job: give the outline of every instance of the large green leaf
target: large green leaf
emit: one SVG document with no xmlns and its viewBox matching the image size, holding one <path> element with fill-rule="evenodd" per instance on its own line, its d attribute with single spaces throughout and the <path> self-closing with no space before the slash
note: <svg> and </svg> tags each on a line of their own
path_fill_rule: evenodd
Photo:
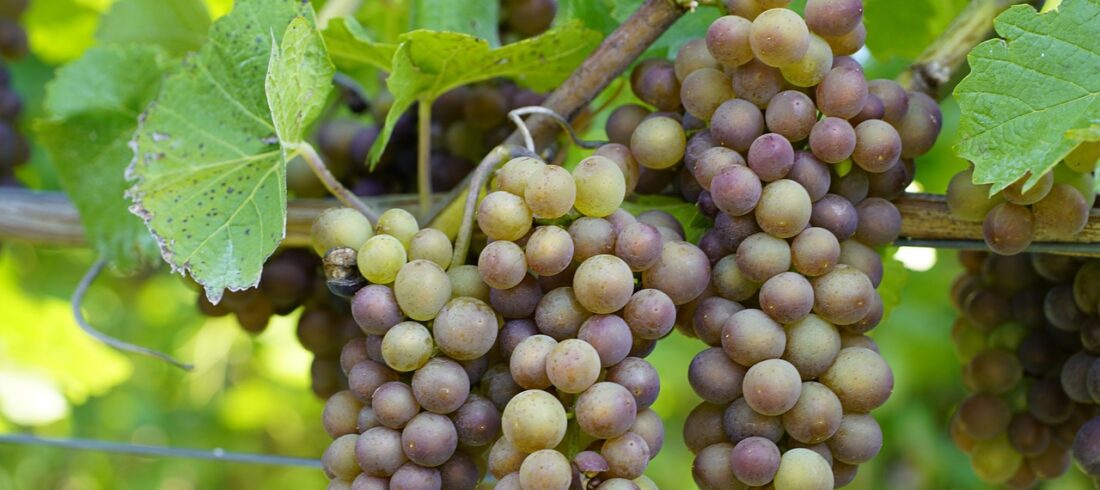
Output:
<svg viewBox="0 0 1100 490">
<path fill-rule="evenodd" d="M 140 220 L 129 212 L 124 193 L 128 185 L 123 174 L 134 154 L 128 145 L 136 129 L 140 113 L 157 94 L 164 68 L 159 50 L 154 47 L 131 46 L 127 47 L 95 48 L 86 52 L 83 57 L 59 70 L 56 79 L 48 85 L 45 107 L 49 117 L 36 125 L 37 135 L 56 167 L 62 186 L 79 210 L 87 238 L 101 257 L 124 269 L 130 269 L 142 260 L 156 256 L 156 246 Z"/>
<path fill-rule="evenodd" d="M 1074 148 L 1078 141 L 1067 137 L 1067 131 L 1088 127 L 1100 118 L 1100 43 L 1100 0 L 1067 0 L 1058 11 L 1040 14 L 1028 6 L 1015 6 L 996 18 L 995 28 L 1004 39 L 986 41 L 975 48 L 968 57 L 972 72 L 954 90 L 961 109 L 959 155 L 975 164 L 975 182 L 993 184 L 993 191 L 999 191 L 1030 171 L 1028 188 Z"/>
<path fill-rule="evenodd" d="M 181 54 L 199 49 L 204 42 L 211 23 L 210 16 L 201 0 L 124 0 L 114 4 L 102 18 L 96 36 L 101 44 L 131 44 L 156 45 L 176 54 Z"/>
<path fill-rule="evenodd" d="M 600 33 L 584 28 L 578 21 L 556 27 L 538 36 L 492 50 L 486 41 L 465 34 L 419 30 L 405 34 L 393 60 L 393 70 L 387 81 L 388 88 L 395 98 L 387 117 L 383 131 L 372 147 L 370 157 L 372 164 L 380 157 L 398 119 L 414 102 L 431 103 L 435 98 L 453 88 L 479 81 L 502 77 L 514 79 L 520 84 L 539 91 L 547 91 L 555 87 L 568 77 L 572 72 L 598 44 L 601 38 Z"/>
<path fill-rule="evenodd" d="M 265 89 L 276 132 L 285 150 L 291 149 L 302 141 L 306 126 L 318 117 L 323 110 L 326 98 L 331 90 L 334 68 L 326 53 L 324 42 L 320 34 L 305 17 L 298 17 L 291 22 L 284 34 L 281 48 L 273 43 L 265 85 Z"/>
<path fill-rule="evenodd" d="M 314 21 L 311 5 L 295 0 L 239 0 L 231 13 L 214 23 L 207 43 L 198 54 L 184 60 L 178 70 L 165 81 L 161 93 L 145 113 L 134 141 L 135 157 L 127 175 L 136 182 L 129 192 L 134 202 L 132 210 L 142 218 L 157 239 L 163 257 L 175 270 L 186 271 L 206 288 L 208 297 L 217 302 L 225 289 L 238 290 L 256 285 L 264 262 L 284 236 L 286 206 L 285 163 L 264 90 L 273 37 L 280 42 L 286 28 L 298 16 Z"/>
<path fill-rule="evenodd" d="M 947 28 L 957 15 L 968 4 L 967 0 L 912 0 L 904 2 L 893 0 L 864 0 L 864 20 L 867 30 L 867 47 L 878 60 L 885 60 L 895 57 L 913 59 L 942 32 Z M 913 14 L 921 11 L 921 15 Z"/>
<path fill-rule="evenodd" d="M 386 71 L 390 70 L 393 57 L 397 48 L 395 44 L 381 43 L 372 41 L 370 35 L 355 18 L 346 17 L 332 19 L 323 33 L 328 52 L 332 60 L 339 69 L 346 72 L 357 72 L 365 68 L 373 67 Z"/>
<path fill-rule="evenodd" d="M 499 46 L 498 24 L 500 17 L 500 2 L 480 0 L 410 0 L 410 30 L 422 29 L 463 33 L 486 40 L 493 46 Z"/>
</svg>

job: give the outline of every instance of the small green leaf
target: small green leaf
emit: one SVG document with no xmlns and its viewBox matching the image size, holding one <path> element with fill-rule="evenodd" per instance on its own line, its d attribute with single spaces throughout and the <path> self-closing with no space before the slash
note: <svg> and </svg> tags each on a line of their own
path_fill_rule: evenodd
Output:
<svg viewBox="0 0 1100 490">
<path fill-rule="evenodd" d="M 447 31 L 467 34 L 487 41 L 492 46 L 500 46 L 498 27 L 500 16 L 500 2 L 479 0 L 411 0 L 410 5 L 410 23 L 409 30 L 423 29 L 437 31 Z"/>
<path fill-rule="evenodd" d="M 322 111 L 327 97 L 332 88 L 334 68 L 327 55 L 322 37 L 305 17 L 296 17 L 284 32 L 281 49 L 272 39 L 273 44 L 265 84 L 266 93 L 276 133 L 286 150 L 301 142 L 306 128 Z"/>
<path fill-rule="evenodd" d="M 371 149 L 370 158 L 372 164 L 378 161 L 400 116 L 415 102 L 429 103 L 452 88 L 498 77 L 512 78 L 520 84 L 538 91 L 546 91 L 555 87 L 568 77 L 572 72 L 599 43 L 601 36 L 597 32 L 584 28 L 578 21 L 556 27 L 536 37 L 493 49 L 483 40 L 465 34 L 419 30 L 402 35 L 401 44 L 394 56 L 393 70 L 387 81 L 387 87 L 394 97 L 394 102 L 387 116 L 383 130 Z"/>
<path fill-rule="evenodd" d="M 385 71 L 390 71 L 393 57 L 398 46 L 392 44 L 373 42 L 364 28 L 354 18 L 342 17 L 330 20 L 327 28 L 322 33 L 332 60 L 339 69 L 346 72 L 356 72 L 369 67 L 373 67 Z"/>
<path fill-rule="evenodd" d="M 273 37 L 279 42 L 289 23 L 300 16 L 313 20 L 311 5 L 295 0 L 238 0 L 230 13 L 213 24 L 208 42 L 196 56 L 188 57 L 164 83 L 161 93 L 144 114 L 134 141 L 134 160 L 126 174 L 135 183 L 128 193 L 134 202 L 132 211 L 143 218 L 159 244 L 163 258 L 176 270 L 189 272 L 195 280 L 204 285 L 211 301 L 219 301 L 224 289 L 239 290 L 257 285 L 264 262 L 285 235 L 286 192 L 285 163 L 264 90 Z"/>
<path fill-rule="evenodd" d="M 960 142 L 956 149 L 959 156 L 975 163 L 974 182 L 993 184 L 992 192 L 1001 190 L 1030 171 L 1031 175 L 1025 187 L 1029 187 L 1073 149 L 1077 142 L 1066 138 L 1066 131 L 1087 127 L 1100 117 L 1100 79 L 1097 75 L 1100 60 L 1100 4 L 1099 0 L 1077 0 L 1064 3 L 1059 10 L 1039 15 L 1031 6 L 1014 6 L 998 17 L 995 22 L 996 31 L 1005 38 L 986 41 L 975 48 L 968 57 L 972 72 L 954 90 L 961 109 Z"/>
<path fill-rule="evenodd" d="M 102 18 L 96 36 L 101 44 L 134 44 L 159 46 L 170 52 L 178 55 L 199 49 L 205 41 L 211 22 L 210 16 L 201 0 L 124 0 L 114 4 Z"/>
<path fill-rule="evenodd" d="M 894 308 L 900 304 L 902 299 L 902 292 L 908 282 L 910 272 L 895 256 L 897 247 L 886 247 L 880 251 L 883 264 L 883 278 L 877 290 L 882 299 L 884 308 L 883 319 L 887 318 Z"/>
<path fill-rule="evenodd" d="M 140 220 L 128 211 L 128 202 L 123 195 L 128 185 L 123 174 L 133 155 L 128 145 L 136 129 L 139 114 L 156 95 L 164 69 L 158 48 L 144 46 L 93 48 L 76 61 L 60 69 L 55 80 L 48 85 L 45 107 L 50 119 L 39 120 L 35 127 L 37 135 L 57 169 L 62 186 L 79 211 L 87 239 L 102 258 L 123 269 L 131 269 L 146 259 L 156 257 L 156 246 Z"/>
<path fill-rule="evenodd" d="M 711 221 L 703 215 L 695 205 L 684 201 L 676 197 L 656 195 L 642 195 L 630 201 L 622 202 L 622 208 L 636 216 L 644 212 L 657 210 L 667 212 L 679 221 L 685 230 L 685 240 L 696 244 L 703 234 L 712 227 Z"/>
</svg>

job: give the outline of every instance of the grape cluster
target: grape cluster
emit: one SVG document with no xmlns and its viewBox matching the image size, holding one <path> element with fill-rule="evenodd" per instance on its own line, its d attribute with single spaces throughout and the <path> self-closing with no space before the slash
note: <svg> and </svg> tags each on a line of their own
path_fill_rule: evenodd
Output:
<svg viewBox="0 0 1100 490">
<path fill-rule="evenodd" d="M 960 403 L 950 422 L 950 434 L 959 448 L 970 455 L 973 468 L 982 480 L 1016 489 L 1033 488 L 1039 480 L 1055 479 L 1069 469 L 1072 453 L 1092 476 L 1100 475 L 1097 454 L 1100 441 L 1095 429 L 1096 403 L 1100 402 L 1100 320 L 1096 306 L 1100 297 L 1100 262 L 1081 260 L 1073 257 L 1042 254 L 999 255 L 982 252 L 962 252 L 959 257 L 965 269 L 951 287 L 951 301 L 961 313 L 951 330 L 958 357 L 963 364 L 963 380 L 971 394 Z"/>
<path fill-rule="evenodd" d="M 14 174 L 16 168 L 26 163 L 30 156 L 30 149 L 26 140 L 19 132 L 18 119 L 23 110 L 22 100 L 11 84 L 11 73 L 4 63 L 0 61 L 0 186 L 20 186 Z M 18 18 L 26 8 L 27 0 L 0 0 L 0 56 L 6 59 L 19 59 L 27 54 L 27 41 L 26 34 L 18 22 Z"/>
<path fill-rule="evenodd" d="M 965 170 L 953 176 L 946 193 L 948 207 L 954 217 L 967 221 L 982 222 L 984 242 L 997 254 L 1012 255 L 1024 251 L 1031 243 L 1037 231 L 1043 231 L 1056 238 L 1069 238 L 1080 232 L 1088 222 L 1089 212 L 1095 200 L 1093 172 L 1100 157 L 1100 143 L 1082 143 L 1051 171 L 1044 174 L 1030 188 L 1026 184 L 1032 174 L 1027 174 L 1003 190 L 991 195 L 991 185 L 973 183 L 973 169 Z"/>
<path fill-rule="evenodd" d="M 433 191 L 449 191 L 457 185 L 489 150 L 504 140 L 514 129 L 506 114 L 514 108 L 541 104 L 545 96 L 519 87 L 507 80 L 495 80 L 469 86 L 461 86 L 444 94 L 434 101 L 432 109 L 432 135 L 431 182 Z M 415 192 L 417 165 L 418 111 L 410 110 L 398 120 L 386 150 L 373 170 L 367 164 L 367 154 L 380 132 L 380 124 L 365 124 L 353 118 L 335 118 L 320 125 L 316 135 L 318 147 L 331 171 L 357 195 L 369 196 L 396 193 Z M 322 197 L 328 192 L 303 161 L 295 160 L 288 165 L 288 186 L 298 197 Z M 384 121 L 392 98 L 387 92 L 377 96 L 370 107 L 374 121 Z"/>
<path fill-rule="evenodd" d="M 683 310 L 685 331 L 711 346 L 692 359 L 688 380 L 703 401 L 687 419 L 683 436 L 696 456 L 693 474 L 701 489 L 773 485 L 778 489 L 842 487 L 854 478 L 858 465 L 871 459 L 882 445 L 881 429 L 869 412 L 886 401 L 893 387 L 892 372 L 867 334 L 881 320 L 884 306 L 877 291 L 884 269 L 875 248 L 893 242 L 900 231 L 900 214 L 892 202 L 913 179 L 913 161 L 931 148 L 941 128 L 942 116 L 936 102 L 923 94 L 907 92 L 892 80 L 866 80 L 860 65 L 849 57 L 863 45 L 861 0 L 809 0 L 804 19 L 786 7 L 787 1 L 735 0 L 729 3 L 730 14 L 713 22 L 704 38 L 686 42 L 673 61 L 648 60 L 638 65 L 631 77 L 633 93 L 659 112 L 637 105 L 620 106 L 607 121 L 608 138 L 626 147 L 644 172 L 663 172 L 662 186 L 675 179 L 684 198 L 697 202 L 702 213 L 714 219 L 714 226 L 699 241 L 712 266 L 710 289 Z"/>
<path fill-rule="evenodd" d="M 585 488 L 655 488 L 642 473 L 663 445 L 664 426 L 651 407 L 661 389 L 656 369 L 644 359 L 676 325 L 678 306 L 694 301 L 710 283 L 710 265 L 703 251 L 685 241 L 681 225 L 667 213 L 647 212 L 636 218 L 620 208 L 637 164 L 614 147 L 601 149 L 570 171 L 529 156 L 507 161 L 477 208 L 476 222 L 489 241 L 477 254 L 477 266 L 452 263 L 453 245 L 445 234 L 430 228 L 420 229 L 412 215 L 395 209 L 383 213 L 375 227 L 350 210 L 328 210 L 314 225 L 315 249 L 330 261 L 335 254 L 355 255 L 356 270 L 327 271 L 330 283 L 362 284 L 351 298 L 351 312 L 367 338 L 349 343 L 341 354 L 350 389 L 330 397 L 323 422 L 335 441 L 323 458 L 334 488 L 387 484 L 401 489 L 411 477 L 427 483 L 414 488 L 473 488 L 487 470 L 498 482 L 498 488 L 566 489 L 577 483 Z"/>
</svg>

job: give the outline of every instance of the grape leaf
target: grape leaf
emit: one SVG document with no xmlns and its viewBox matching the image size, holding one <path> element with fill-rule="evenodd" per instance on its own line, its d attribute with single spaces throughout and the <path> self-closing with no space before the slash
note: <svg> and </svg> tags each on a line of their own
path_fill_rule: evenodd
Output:
<svg viewBox="0 0 1100 490">
<path fill-rule="evenodd" d="M 982 42 L 968 56 L 971 72 L 954 90 L 961 109 L 960 142 L 955 149 L 959 156 L 975 164 L 974 182 L 993 184 L 992 192 L 999 191 L 1030 171 L 1031 175 L 1024 188 L 1029 188 L 1074 148 L 1077 142 L 1066 137 L 1067 131 L 1088 126 L 1100 116 L 1100 77 L 1096 76 L 1100 60 L 1100 0 L 1076 0 L 1064 2 L 1059 10 L 1039 15 L 1031 6 L 1014 6 L 995 19 L 995 29 L 1003 38 Z"/>
<path fill-rule="evenodd" d="M 419 30 L 404 34 L 393 59 L 392 73 L 387 80 L 387 86 L 394 99 L 382 132 L 371 148 L 370 159 L 373 165 L 380 157 L 399 118 L 414 102 L 429 103 L 442 94 L 455 87 L 498 77 L 512 78 L 520 84 L 538 91 L 547 91 L 555 87 L 568 77 L 572 72 L 599 43 L 601 36 L 596 32 L 585 28 L 577 21 L 551 29 L 538 36 L 494 49 L 484 40 L 460 33 Z"/>
<path fill-rule="evenodd" d="M 883 271 L 882 280 L 878 286 L 877 291 L 882 299 L 884 312 L 882 317 L 884 321 L 889 315 L 902 301 L 902 294 L 908 282 L 909 270 L 895 256 L 898 249 L 894 247 L 886 247 L 879 251 L 883 265 Z"/>
<path fill-rule="evenodd" d="M 160 93 L 144 114 L 133 142 L 134 158 L 126 176 L 135 183 L 128 193 L 134 203 L 130 210 L 143 218 L 158 242 L 163 257 L 175 271 L 187 272 L 204 287 L 210 300 L 219 301 L 224 289 L 239 290 L 256 285 L 264 262 L 285 234 L 286 193 L 284 160 L 264 89 L 273 38 L 279 43 L 288 25 L 300 15 L 313 22 L 311 5 L 295 0 L 239 0 L 232 11 L 214 23 L 208 41 L 196 56 L 187 57 L 165 81 Z M 295 107 L 280 110 L 294 112 Z"/>
<path fill-rule="evenodd" d="M 289 158 L 288 151 L 301 142 L 307 125 L 319 116 L 324 107 L 325 101 L 332 87 L 334 68 L 327 55 L 322 37 L 305 17 L 297 17 L 290 23 L 284 34 L 281 48 L 273 42 L 268 71 L 265 81 L 265 89 L 276 132 L 284 148 L 284 155 Z"/>
<path fill-rule="evenodd" d="M 611 7 L 606 1 L 578 0 L 560 0 L 558 6 L 558 12 L 555 22 L 559 24 L 576 19 L 583 23 L 586 27 L 600 32 L 605 35 L 610 34 L 620 23 L 611 16 Z"/>
<path fill-rule="evenodd" d="M 411 0 L 410 5 L 410 23 L 409 30 L 424 29 L 436 31 L 447 31 L 467 34 L 487 41 L 492 46 L 499 46 L 498 24 L 500 19 L 500 2 L 479 0 Z"/>
<path fill-rule="evenodd" d="M 124 0 L 114 4 L 108 12 L 101 18 L 96 37 L 101 44 L 130 44 L 157 45 L 174 54 L 180 54 L 197 50 L 205 41 L 211 22 L 209 14 L 201 0 Z"/>
<path fill-rule="evenodd" d="M 390 71 L 393 57 L 398 46 L 392 44 L 373 42 L 367 32 L 356 19 L 349 17 L 333 18 L 323 33 L 328 52 L 333 62 L 340 70 L 348 72 L 356 72 L 368 67 L 373 67 L 386 71 Z"/>
<path fill-rule="evenodd" d="M 128 145 L 136 129 L 138 115 L 156 95 L 165 66 L 158 48 L 146 46 L 92 48 L 76 61 L 60 69 L 56 77 L 48 86 L 44 106 L 50 118 L 37 121 L 36 133 L 55 166 L 62 186 L 79 211 L 88 241 L 102 258 L 122 269 L 129 270 L 145 260 L 156 257 L 156 246 L 139 219 L 128 212 L 128 203 L 124 196 L 127 185 L 123 173 L 133 154 Z"/>
</svg>

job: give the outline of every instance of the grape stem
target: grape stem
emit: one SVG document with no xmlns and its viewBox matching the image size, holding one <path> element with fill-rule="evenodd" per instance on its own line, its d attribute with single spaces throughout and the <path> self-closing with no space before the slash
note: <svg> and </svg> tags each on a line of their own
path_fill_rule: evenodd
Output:
<svg viewBox="0 0 1100 490">
<path fill-rule="evenodd" d="M 417 166 L 418 190 L 420 210 L 420 215 L 422 219 L 427 216 L 430 211 L 432 198 L 431 173 L 431 103 L 422 99 L 418 106 L 418 161 Z"/>
<path fill-rule="evenodd" d="M 328 169 L 321 157 L 311 145 L 303 142 L 294 146 L 293 150 L 299 154 L 330 193 L 346 206 L 356 210 L 365 216 L 373 223 L 377 222 L 379 214 L 376 210 L 362 201 L 343 185 L 339 181 Z"/>
<path fill-rule="evenodd" d="M 467 192 L 462 221 L 455 242 L 450 268 L 465 264 L 472 234 L 478 200 L 481 190 L 487 182 L 494 169 L 511 156 L 511 152 L 504 145 L 499 145 L 491 150 L 483 159 L 471 175 L 470 182 L 466 187 Z"/>
<path fill-rule="evenodd" d="M 74 318 L 79 327 L 88 335 L 101 342 L 115 349 L 146 356 L 161 360 L 189 372 L 193 369 L 193 365 L 182 362 L 167 354 L 148 348 L 128 343 L 103 334 L 89 324 L 83 314 L 81 306 L 86 295 L 92 283 L 99 276 L 106 264 L 105 260 L 99 259 L 88 270 L 75 289 L 71 298 L 71 307 Z"/>
<path fill-rule="evenodd" d="M 535 154 L 538 154 L 533 138 L 529 129 L 526 124 L 520 116 L 531 114 L 539 114 L 551 117 L 568 133 L 574 144 L 580 147 L 588 149 L 595 149 L 609 142 L 605 141 L 594 141 L 584 140 L 579 137 L 568 120 L 564 117 L 550 109 L 540 106 L 527 106 L 512 110 L 508 113 L 508 117 L 514 122 L 523 137 L 525 145 L 528 151 Z"/>
</svg>

